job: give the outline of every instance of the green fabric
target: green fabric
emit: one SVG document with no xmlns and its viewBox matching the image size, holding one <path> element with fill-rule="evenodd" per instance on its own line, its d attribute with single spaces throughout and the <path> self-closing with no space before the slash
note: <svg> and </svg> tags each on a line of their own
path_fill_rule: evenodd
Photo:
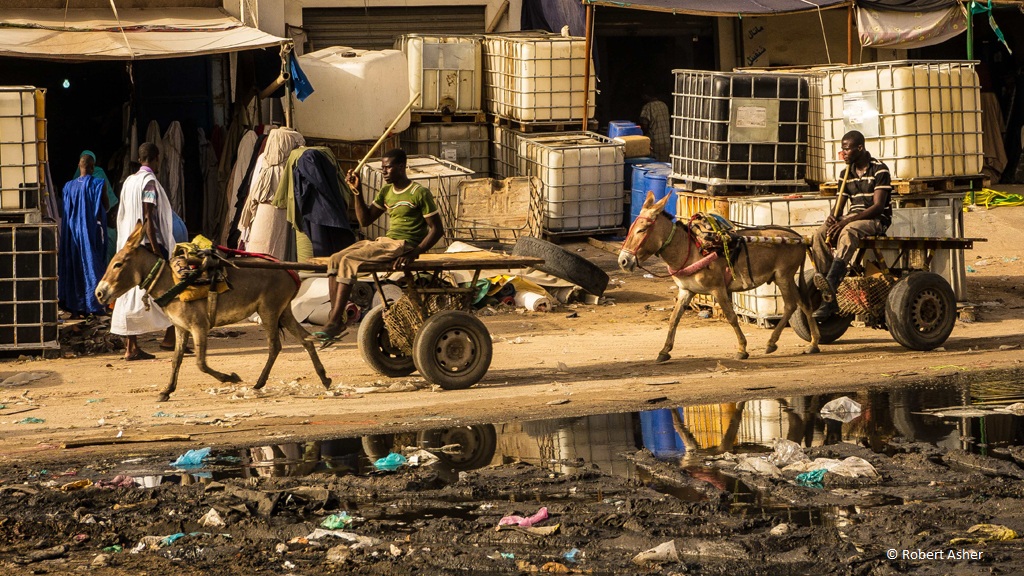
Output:
<svg viewBox="0 0 1024 576">
<path fill-rule="evenodd" d="M 312 242 L 307 235 L 300 231 L 296 230 L 295 232 L 296 246 L 296 255 L 298 262 L 308 262 L 314 255 Z"/>
<path fill-rule="evenodd" d="M 386 209 L 390 222 L 386 236 L 392 239 L 409 241 L 417 245 L 425 238 L 428 232 L 428 228 L 425 217 L 438 212 L 434 198 L 428 189 L 417 183 L 413 182 L 406 190 L 400 193 L 395 192 L 393 185 L 389 184 L 384 185 L 374 199 L 374 204 Z"/>
<path fill-rule="evenodd" d="M 339 187 L 343 194 L 350 193 L 350 189 L 344 180 L 344 176 L 332 151 L 326 147 L 317 146 L 317 147 L 297 147 L 290 153 L 273 200 L 273 205 L 280 209 L 286 209 L 286 217 L 296 231 L 301 233 L 301 228 L 295 217 L 294 178 L 294 166 L 303 153 L 310 150 L 318 151 L 324 154 L 334 166 L 338 175 Z M 350 196 L 344 199 L 350 207 L 353 200 Z"/>
</svg>

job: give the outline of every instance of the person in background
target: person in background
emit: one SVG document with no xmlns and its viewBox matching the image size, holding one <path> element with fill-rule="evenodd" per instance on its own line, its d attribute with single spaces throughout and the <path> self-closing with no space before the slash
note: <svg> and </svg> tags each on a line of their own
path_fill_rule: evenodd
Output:
<svg viewBox="0 0 1024 576">
<path fill-rule="evenodd" d="M 846 180 L 843 192 L 837 199 L 836 214 L 841 213 L 846 203 L 849 209 L 846 216 L 838 220 L 831 213 L 812 238 L 811 255 L 816 271 L 813 282 L 822 293 L 824 302 L 813 314 L 815 318 L 827 318 L 839 310 L 834 295 L 848 270 L 848 266 L 859 246 L 861 237 L 884 235 L 892 221 L 891 191 L 891 176 L 887 165 L 872 157 L 865 147 L 865 138 L 860 131 L 850 131 L 843 136 L 839 156 L 848 166 L 840 173 L 840 180 Z"/>
<path fill-rule="evenodd" d="M 639 122 L 644 134 L 651 138 L 651 155 L 661 162 L 669 162 L 671 151 L 671 118 L 668 106 L 656 96 L 652 86 L 646 85 L 642 89 L 642 97 L 645 103 L 641 110 Z"/>
<path fill-rule="evenodd" d="M 91 150 L 83 150 L 80 157 L 87 156 L 91 158 L 94 166 L 92 176 L 96 178 L 104 181 L 104 190 L 106 198 L 105 204 L 107 212 L 104 216 L 104 221 L 107 231 L 107 249 L 105 263 L 109 262 L 116 252 L 116 210 L 119 200 L 113 189 L 112 183 L 102 167 L 97 164 L 97 157 Z M 76 171 L 74 178 L 78 178 L 80 174 Z"/>
<path fill-rule="evenodd" d="M 174 215 L 166 193 L 156 177 L 160 159 L 159 150 L 154 143 L 146 142 L 139 147 L 140 170 L 124 181 L 117 217 L 117 250 L 121 249 L 138 222 L 143 222 L 145 226 L 143 243 L 149 245 L 156 254 L 166 259 L 175 245 L 173 230 Z M 169 320 L 159 307 L 147 298 L 145 292 L 137 286 L 116 300 L 111 322 L 111 332 L 125 337 L 125 359 L 130 361 L 155 358 L 139 347 L 137 340 L 138 335 L 166 329 L 164 340 L 159 347 L 163 349 L 174 349 L 174 331 Z"/>
<path fill-rule="evenodd" d="M 350 170 L 345 180 L 353 191 L 355 211 L 360 227 L 369 226 L 385 213 L 389 215 L 389 228 L 385 236 L 357 242 L 331 256 L 328 268 L 330 297 L 332 305 L 327 324 L 322 331 L 315 332 L 307 339 L 327 344 L 344 335 L 345 311 L 360 264 L 366 262 L 383 262 L 394 261 L 394 270 L 402 269 L 433 246 L 443 236 L 443 226 L 435 200 L 428 189 L 410 180 L 406 174 L 407 156 L 402 149 L 394 149 L 384 155 L 381 166 L 385 183 L 368 207 L 362 197 L 359 176 Z"/>
<path fill-rule="evenodd" d="M 91 314 L 102 314 L 107 310 L 95 298 L 96 285 L 104 273 L 107 262 L 107 228 L 106 224 L 108 200 L 105 194 L 105 181 L 95 175 L 95 156 L 84 153 L 80 156 L 78 176 L 64 186 L 62 194 L 63 214 L 61 224 L 58 271 L 58 302 L 61 308 L 71 313 L 73 318 Z"/>
</svg>

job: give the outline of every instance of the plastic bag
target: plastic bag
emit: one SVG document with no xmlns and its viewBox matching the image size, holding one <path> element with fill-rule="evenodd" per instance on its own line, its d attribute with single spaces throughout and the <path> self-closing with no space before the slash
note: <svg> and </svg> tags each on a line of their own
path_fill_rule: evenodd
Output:
<svg viewBox="0 0 1024 576">
<path fill-rule="evenodd" d="M 774 453 L 769 456 L 767 460 L 781 469 L 793 463 L 810 460 L 809 458 L 803 451 L 800 445 L 790 440 L 780 438 L 776 438 L 774 442 Z"/>
<path fill-rule="evenodd" d="M 832 473 L 843 476 L 854 478 L 861 477 L 876 478 L 879 476 L 876 470 L 870 463 L 863 459 L 855 456 L 850 456 L 842 461 L 839 465 L 828 470 Z"/>
<path fill-rule="evenodd" d="M 180 468 L 196 468 L 202 466 L 202 462 L 209 454 L 212 449 L 208 447 L 196 450 L 190 450 L 181 456 L 175 461 L 171 463 L 172 466 Z"/>
<path fill-rule="evenodd" d="M 745 471 L 765 475 L 769 475 L 775 477 L 779 477 L 782 475 L 778 467 L 767 460 L 756 457 L 741 457 L 736 468 L 737 471 Z"/>
<path fill-rule="evenodd" d="M 388 456 L 377 460 L 374 464 L 376 470 L 393 471 L 407 463 L 407 459 L 399 453 L 390 453 Z"/>
<path fill-rule="evenodd" d="M 844 396 L 829 402 L 823 406 L 820 412 L 822 417 L 831 419 L 846 423 L 851 421 L 861 415 L 861 405 L 848 397 Z"/>
</svg>

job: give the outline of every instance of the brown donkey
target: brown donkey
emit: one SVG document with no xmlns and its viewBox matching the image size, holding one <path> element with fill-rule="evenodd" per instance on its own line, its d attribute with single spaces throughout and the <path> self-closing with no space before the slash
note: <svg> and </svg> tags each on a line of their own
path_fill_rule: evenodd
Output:
<svg viewBox="0 0 1024 576">
<path fill-rule="evenodd" d="M 670 195 L 655 203 L 653 194 L 649 192 L 642 209 L 633 224 L 618 256 L 618 264 L 622 270 L 630 272 L 652 255 L 658 255 L 664 260 L 679 291 L 670 321 L 670 330 L 657 362 L 669 361 L 678 324 L 683 311 L 696 293 L 713 296 L 736 333 L 738 344 L 737 359 L 748 359 L 745 338 L 732 305 L 731 293 L 753 289 L 768 282 L 774 282 L 782 294 L 784 311 L 769 340 L 766 350 L 769 354 L 777 350 L 777 342 L 791 315 L 799 308 L 810 319 L 814 309 L 801 297 L 796 278 L 805 260 L 806 249 L 799 234 L 792 230 L 778 227 L 738 231 L 739 235 L 749 237 L 777 238 L 774 243 L 770 240 L 740 244 L 740 252 L 731 270 L 724 259 L 705 260 L 687 223 L 673 221 L 663 210 Z M 811 343 L 805 352 L 818 353 L 819 333 L 817 323 L 810 321 Z M 793 239 L 791 244 L 782 239 Z"/>
<path fill-rule="evenodd" d="M 176 388 L 177 377 L 184 353 L 187 335 L 191 334 L 195 342 L 197 367 L 203 372 L 211 375 L 222 382 L 241 382 L 237 373 L 226 374 L 212 369 L 206 363 L 207 339 L 210 329 L 240 321 L 256 313 L 260 316 L 268 340 L 269 354 L 263 370 L 253 388 L 258 390 L 264 386 L 281 347 L 280 328 L 284 328 L 299 341 L 309 354 L 316 372 L 326 389 L 331 383 L 312 343 L 304 341 L 308 334 L 293 316 L 290 304 L 297 291 L 297 286 L 288 271 L 250 268 L 232 268 L 229 277 L 232 289 L 219 295 L 214 320 L 209 317 L 207 300 L 203 299 L 186 302 L 173 298 L 163 309 L 176 329 L 176 342 L 169 385 L 160 393 L 158 401 L 166 401 Z M 97 300 L 104 305 L 144 282 L 153 271 L 158 270 L 157 276 L 147 290 L 154 296 L 165 294 L 174 285 L 168 265 L 156 268 L 161 259 L 141 243 L 143 239 L 143 224 L 139 223 L 122 248 L 111 261 L 95 292 Z"/>
</svg>

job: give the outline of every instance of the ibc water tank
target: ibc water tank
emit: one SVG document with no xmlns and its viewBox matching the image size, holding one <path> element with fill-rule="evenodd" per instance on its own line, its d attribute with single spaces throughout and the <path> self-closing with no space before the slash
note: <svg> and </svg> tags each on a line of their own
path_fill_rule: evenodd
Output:
<svg viewBox="0 0 1024 576">
<path fill-rule="evenodd" d="M 401 51 L 393 50 L 370 51 L 337 46 L 324 49 L 298 57 L 299 63 L 314 88 L 314 92 L 304 101 L 300 102 L 293 96 L 295 129 L 306 137 L 348 141 L 377 140 L 409 101 L 409 75 L 406 57 Z M 408 111 L 393 131 L 400 132 L 410 126 L 410 115 Z"/>
</svg>

